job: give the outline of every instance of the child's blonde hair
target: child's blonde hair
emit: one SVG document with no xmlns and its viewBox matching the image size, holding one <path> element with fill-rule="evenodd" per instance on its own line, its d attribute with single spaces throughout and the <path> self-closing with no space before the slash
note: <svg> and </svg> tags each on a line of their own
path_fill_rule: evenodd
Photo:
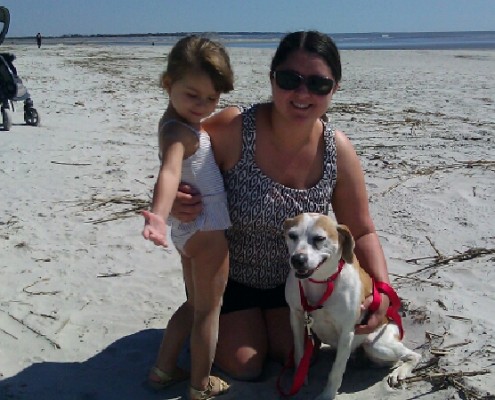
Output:
<svg viewBox="0 0 495 400">
<path fill-rule="evenodd" d="M 223 45 L 204 37 L 196 35 L 189 35 L 179 40 L 174 46 L 169 54 L 167 68 L 163 73 L 161 77 L 161 86 L 165 89 L 167 84 L 170 84 L 182 78 L 188 73 L 204 72 L 209 76 L 216 91 L 220 93 L 226 93 L 233 90 L 234 75 L 230 63 L 230 59 Z"/>
</svg>

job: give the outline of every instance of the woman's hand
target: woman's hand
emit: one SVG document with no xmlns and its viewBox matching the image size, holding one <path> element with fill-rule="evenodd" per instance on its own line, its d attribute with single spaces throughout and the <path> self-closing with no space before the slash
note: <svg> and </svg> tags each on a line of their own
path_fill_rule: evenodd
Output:
<svg viewBox="0 0 495 400">
<path fill-rule="evenodd" d="M 182 222 L 190 222 L 196 219 L 203 209 L 200 193 L 193 187 L 185 183 L 181 183 L 178 188 L 177 194 L 174 202 L 172 206 L 171 215 Z"/>
<path fill-rule="evenodd" d="M 363 325 L 355 325 L 355 334 L 368 334 L 372 332 L 382 323 L 384 319 L 387 319 L 386 312 L 389 307 L 390 303 L 388 296 L 380 293 L 381 297 L 381 301 L 378 309 L 374 312 L 369 311 L 368 309 L 373 300 L 373 296 L 371 295 L 366 298 L 364 302 L 361 306 L 361 309 L 364 311 L 368 310 L 368 317 Z"/>
<path fill-rule="evenodd" d="M 143 210 L 142 214 L 145 219 L 145 223 L 142 234 L 145 239 L 152 241 L 155 245 L 159 246 L 168 247 L 166 239 L 166 223 L 163 217 L 160 216 L 149 211 Z"/>
</svg>

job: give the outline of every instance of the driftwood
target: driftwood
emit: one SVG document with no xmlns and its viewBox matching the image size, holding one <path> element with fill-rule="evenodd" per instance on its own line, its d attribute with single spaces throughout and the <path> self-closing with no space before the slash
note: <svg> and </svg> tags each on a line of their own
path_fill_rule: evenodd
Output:
<svg viewBox="0 0 495 400">
<path fill-rule="evenodd" d="M 122 273 L 101 273 L 97 275 L 97 278 L 105 278 L 116 277 L 127 276 L 131 275 L 134 270 L 130 270 Z"/>
<path fill-rule="evenodd" d="M 473 371 L 459 371 L 447 372 L 443 371 L 435 372 L 428 372 L 422 373 L 405 378 L 404 383 L 409 383 L 421 381 L 425 381 L 430 382 L 439 389 L 444 389 L 450 386 L 455 388 L 464 399 L 469 400 L 495 400 L 493 395 L 480 393 L 477 389 L 470 387 L 465 383 L 463 378 L 488 374 L 491 372 L 486 369 Z"/>
<path fill-rule="evenodd" d="M 432 286 L 444 288 L 446 285 L 440 283 L 434 282 L 430 280 L 413 277 L 408 276 L 394 273 L 389 273 L 389 275 L 399 279 L 410 280 L 416 281 L 420 283 L 423 283 L 428 284 Z"/>
<path fill-rule="evenodd" d="M 57 321 L 59 319 L 56 316 L 48 314 L 40 313 L 34 313 L 33 311 L 29 311 L 29 314 L 32 315 L 40 317 L 46 318 Z"/>
<path fill-rule="evenodd" d="M 469 344 L 472 341 L 463 341 L 465 342 L 456 343 L 445 346 L 441 349 L 431 347 L 430 351 L 433 357 L 420 365 L 413 370 L 414 375 L 405 378 L 402 382 L 403 384 L 418 382 L 422 381 L 429 382 L 433 385 L 433 391 L 443 390 L 449 387 L 454 387 L 462 398 L 468 400 L 495 400 L 495 397 L 489 394 L 484 394 L 479 390 L 468 385 L 464 380 L 465 377 L 470 377 L 489 374 L 491 371 L 486 369 L 471 371 L 446 371 L 438 365 L 442 356 L 449 354 L 451 349 Z M 446 335 L 435 334 L 430 332 L 426 332 L 427 338 L 442 338 Z"/>
<path fill-rule="evenodd" d="M 401 382 L 405 384 L 423 381 L 432 383 L 432 392 L 446 389 L 452 387 L 457 391 L 460 398 L 467 400 L 495 400 L 495 398 L 492 394 L 484 393 L 480 390 L 475 388 L 467 383 L 464 378 L 485 375 L 493 372 L 488 369 L 483 369 L 471 371 L 464 371 L 460 370 L 454 371 L 448 371 L 439 364 L 442 357 L 450 354 L 453 349 L 465 346 L 470 344 L 473 340 L 468 340 L 441 346 L 443 347 L 433 346 L 433 342 L 437 342 L 443 343 L 444 339 L 449 335 L 447 329 L 442 333 L 438 333 L 426 331 L 425 336 L 427 340 L 426 344 L 430 347 L 430 353 L 434 356 L 421 363 L 413 370 L 413 375 L 406 378 Z"/>
<path fill-rule="evenodd" d="M 437 165 L 421 168 L 416 169 L 412 170 L 408 176 L 404 178 L 400 178 L 399 182 L 396 183 L 385 190 L 386 191 L 381 192 L 381 196 L 383 196 L 395 189 L 401 185 L 405 182 L 418 176 L 432 175 L 436 172 L 441 171 L 452 169 L 458 169 L 465 168 L 469 169 L 477 167 L 488 169 L 495 169 L 495 161 L 491 160 L 469 160 L 467 161 L 461 161 L 455 164 Z"/>
<path fill-rule="evenodd" d="M 95 195 L 91 199 L 77 204 L 78 206 L 82 206 L 84 211 L 95 211 L 107 207 L 117 205 L 129 205 L 122 210 L 112 212 L 110 215 L 104 218 L 94 219 L 87 221 L 87 223 L 97 224 L 111 221 L 133 217 L 142 210 L 148 208 L 150 203 L 150 199 L 144 199 L 131 196 L 132 195 L 117 196 L 109 198 L 102 198 Z"/>
<path fill-rule="evenodd" d="M 456 320 L 469 321 L 470 323 L 471 319 L 469 318 L 458 315 L 446 314 L 446 316 Z"/>
<path fill-rule="evenodd" d="M 18 340 L 18 338 L 12 334 L 8 332 L 2 328 L 0 328 L 0 331 L 16 340 Z"/>
<path fill-rule="evenodd" d="M 27 286 L 22 289 L 23 291 L 24 292 L 30 295 L 55 295 L 59 293 L 61 292 L 59 291 L 52 291 L 48 292 L 40 291 L 36 292 L 28 290 L 30 288 L 31 288 L 40 282 L 47 281 L 49 280 L 49 278 L 46 278 L 39 280 Z"/>
<path fill-rule="evenodd" d="M 443 380 L 454 377 L 465 377 L 483 375 L 490 373 L 490 371 L 485 369 L 486 370 L 472 371 L 464 371 L 442 372 L 436 372 L 424 373 L 417 375 L 410 376 L 404 379 L 405 382 L 414 382 L 423 380 L 430 381 L 439 380 Z"/>
<path fill-rule="evenodd" d="M 52 164 L 62 165 L 79 166 L 88 166 L 93 164 L 87 163 L 75 163 L 63 162 L 51 161 Z"/>
<path fill-rule="evenodd" d="M 434 259 L 428 266 L 412 272 L 406 275 L 415 274 L 441 265 L 445 265 L 455 261 L 460 262 L 484 256 L 486 255 L 495 254 L 495 249 L 479 248 L 471 248 L 462 253 L 450 256 L 441 256 L 425 257 L 418 259 L 409 259 L 405 262 L 412 263 L 417 263 L 418 260 L 425 259 Z"/>
<path fill-rule="evenodd" d="M 128 204 L 133 205 L 132 209 L 136 209 L 140 207 L 145 207 L 149 205 L 149 199 L 136 198 L 130 195 L 117 196 L 108 198 L 103 198 L 93 195 L 89 200 L 82 202 L 78 203 L 79 206 L 83 206 L 83 211 L 94 211 L 98 209 L 109 205 L 120 204 Z"/>
<path fill-rule="evenodd" d="M 442 348 L 432 348 L 430 349 L 430 353 L 434 355 L 446 355 L 451 353 L 451 349 L 464 346 L 469 344 L 473 342 L 470 340 L 466 340 L 466 341 L 458 343 L 447 345 Z"/>
<path fill-rule="evenodd" d="M 481 248 L 472 248 L 468 249 L 462 253 L 457 254 L 449 256 L 444 256 L 436 247 L 432 240 L 427 236 L 426 238 L 434 250 L 436 254 L 435 256 L 429 256 L 417 258 L 413 258 L 405 260 L 407 263 L 411 263 L 418 264 L 418 261 L 429 260 L 433 260 L 425 267 L 409 273 L 408 272 L 407 276 L 413 275 L 435 267 L 448 264 L 452 262 L 460 262 L 484 256 L 486 255 L 495 254 L 495 249 Z"/>
<path fill-rule="evenodd" d="M 437 165 L 423 168 L 413 171 L 413 175 L 430 175 L 436 172 L 451 169 L 471 168 L 478 167 L 483 167 L 488 169 L 495 168 L 495 161 L 491 160 L 470 160 L 468 161 L 461 161 L 457 163 L 451 164 L 441 165 Z"/>
<path fill-rule="evenodd" d="M 39 331 L 33 328 L 27 324 L 27 323 L 20 319 L 7 312 L 6 313 L 7 315 L 17 322 L 22 325 L 30 331 L 46 340 L 47 341 L 55 348 L 57 349 L 61 349 L 61 346 L 57 343 Z"/>
</svg>

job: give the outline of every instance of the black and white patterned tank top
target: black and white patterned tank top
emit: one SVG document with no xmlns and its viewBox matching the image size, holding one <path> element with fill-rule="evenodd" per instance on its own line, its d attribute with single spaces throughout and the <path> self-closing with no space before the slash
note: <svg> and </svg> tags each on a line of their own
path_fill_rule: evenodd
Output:
<svg viewBox="0 0 495 400">
<path fill-rule="evenodd" d="M 283 234 L 282 226 L 285 219 L 303 212 L 313 212 L 328 214 L 331 207 L 330 203 L 337 176 L 336 161 L 336 149 L 334 132 L 329 123 L 325 123 L 324 134 L 325 149 L 323 170 L 323 175 L 320 181 L 310 189 L 304 190 L 289 188 L 270 179 L 259 169 L 255 162 L 256 126 L 255 118 L 257 105 L 242 111 L 242 152 L 241 159 L 231 170 L 224 172 L 224 182 L 228 197 L 229 212 L 232 224 L 226 233 L 229 244 L 230 260 L 230 278 L 237 282 L 252 287 L 263 289 L 272 288 L 284 283 L 289 271 L 289 258 Z"/>
</svg>

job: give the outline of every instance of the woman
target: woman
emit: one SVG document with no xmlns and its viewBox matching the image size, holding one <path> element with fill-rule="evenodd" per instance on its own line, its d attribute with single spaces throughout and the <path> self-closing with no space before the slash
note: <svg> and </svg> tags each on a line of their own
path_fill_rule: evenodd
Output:
<svg viewBox="0 0 495 400">
<path fill-rule="evenodd" d="M 389 282 L 385 258 L 369 210 L 363 171 L 354 148 L 343 132 L 333 130 L 323 117 L 341 80 L 341 66 L 339 53 L 330 36 L 314 31 L 290 33 L 283 38 L 271 63 L 270 80 L 272 91 L 272 102 L 257 104 L 246 110 L 227 108 L 205 121 L 204 127 L 210 134 L 216 159 L 222 172 L 228 196 L 232 226 L 226 233 L 229 245 L 230 274 L 223 302 L 215 364 L 236 379 L 255 379 L 261 374 L 265 359 L 269 357 L 285 362 L 292 347 L 292 338 L 289 320 L 289 310 L 284 297 L 284 287 L 289 268 L 289 259 L 282 233 L 282 221 L 301 212 L 334 213 L 338 222 L 348 226 L 356 241 L 355 252 L 361 264 L 376 281 Z M 183 221 L 193 220 L 201 208 L 201 196 L 185 186 L 180 189 L 171 214 Z M 383 296 L 380 308 L 369 317 L 366 325 L 356 327 L 356 333 L 370 332 L 385 314 L 389 304 L 388 296 Z"/>
</svg>

